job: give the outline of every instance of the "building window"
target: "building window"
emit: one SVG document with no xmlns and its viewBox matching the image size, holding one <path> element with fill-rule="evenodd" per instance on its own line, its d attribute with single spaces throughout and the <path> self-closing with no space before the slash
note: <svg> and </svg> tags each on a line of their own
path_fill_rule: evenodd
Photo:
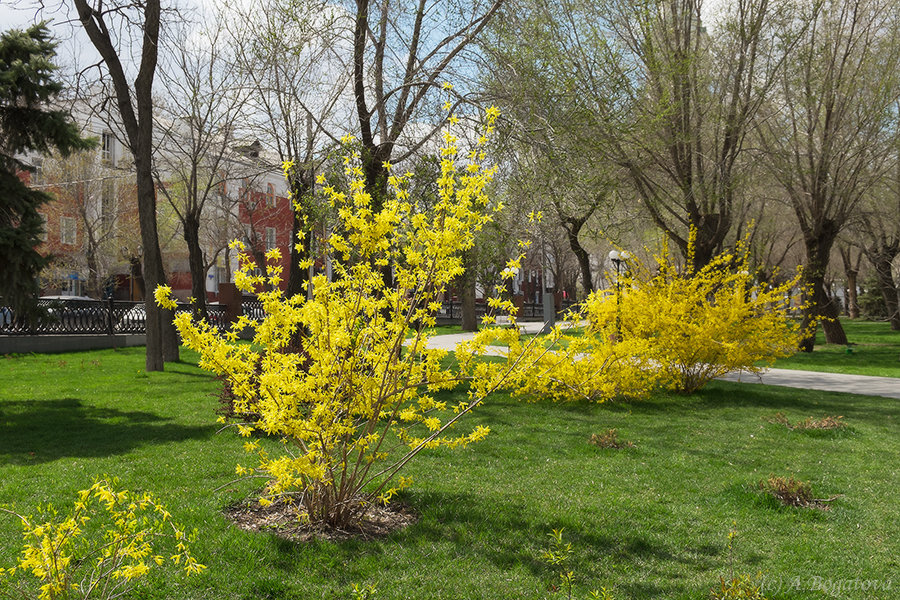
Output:
<svg viewBox="0 0 900 600">
<path fill-rule="evenodd" d="M 276 248 L 277 244 L 276 241 L 276 228 L 270 227 L 266 227 L 266 251 Z"/>
<path fill-rule="evenodd" d="M 250 184 L 249 179 L 245 178 L 242 181 L 242 188 L 240 193 L 240 197 L 241 201 L 245 203 L 249 202 L 250 198 Z"/>
<path fill-rule="evenodd" d="M 42 227 L 41 232 L 39 236 L 40 241 L 46 242 L 48 237 L 47 233 L 48 223 L 47 218 L 45 213 L 38 213 L 42 221 Z"/>
<path fill-rule="evenodd" d="M 44 183 L 43 170 L 43 158 L 35 158 L 32 165 L 33 169 L 30 180 L 31 185 L 39 185 Z"/>
<path fill-rule="evenodd" d="M 114 138 L 112 134 L 104 131 L 101 135 L 101 157 L 103 161 L 110 164 L 114 164 Z"/>
<path fill-rule="evenodd" d="M 276 201 L 275 193 L 273 184 L 269 183 L 267 186 L 266 201 L 266 205 L 269 207 L 275 207 Z"/>
<path fill-rule="evenodd" d="M 61 244 L 70 245 L 75 245 L 77 237 L 77 227 L 75 218 L 69 217 L 60 217 L 60 240 Z"/>
</svg>

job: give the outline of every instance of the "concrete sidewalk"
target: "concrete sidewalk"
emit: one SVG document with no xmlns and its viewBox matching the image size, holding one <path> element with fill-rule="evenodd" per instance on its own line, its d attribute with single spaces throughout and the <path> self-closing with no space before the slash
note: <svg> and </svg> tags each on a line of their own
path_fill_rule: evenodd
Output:
<svg viewBox="0 0 900 600">
<path fill-rule="evenodd" d="M 781 369 L 769 369 L 759 374 L 744 372 L 729 373 L 719 379 L 726 381 L 771 385 L 803 389 L 866 395 L 900 399 L 900 378 L 881 377 Z M 453 351 L 458 343 L 472 338 L 473 333 L 461 333 L 436 336 L 429 339 L 428 347 L 443 349 Z M 537 334 L 542 330 L 544 323 L 520 323 L 525 333 Z M 503 350 L 497 347 L 497 352 L 492 354 L 502 355 Z"/>
<path fill-rule="evenodd" d="M 795 388 L 866 395 L 900 399 L 900 378 L 881 377 L 783 369 L 768 369 L 760 374 L 742 372 L 732 373 L 720 378 L 721 380 L 746 383 L 757 383 Z"/>
</svg>

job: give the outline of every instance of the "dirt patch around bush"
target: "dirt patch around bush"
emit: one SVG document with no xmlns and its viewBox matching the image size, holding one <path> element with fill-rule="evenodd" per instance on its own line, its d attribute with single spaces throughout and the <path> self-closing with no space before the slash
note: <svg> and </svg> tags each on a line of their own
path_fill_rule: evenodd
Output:
<svg viewBox="0 0 900 600">
<path fill-rule="evenodd" d="M 409 507 L 401 503 L 393 502 L 385 506 L 373 505 L 360 522 L 346 529 L 316 525 L 302 521 L 298 518 L 296 506 L 280 500 L 265 507 L 255 500 L 248 500 L 230 505 L 224 509 L 224 515 L 236 526 L 246 531 L 269 532 L 289 541 L 305 542 L 317 539 L 321 540 L 338 541 L 354 539 L 371 539 L 384 537 L 418 521 L 418 515 Z"/>
</svg>

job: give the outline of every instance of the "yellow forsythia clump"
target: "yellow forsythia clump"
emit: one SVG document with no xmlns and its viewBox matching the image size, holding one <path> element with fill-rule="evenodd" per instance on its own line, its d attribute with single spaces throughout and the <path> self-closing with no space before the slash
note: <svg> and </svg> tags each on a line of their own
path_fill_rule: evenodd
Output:
<svg viewBox="0 0 900 600">
<path fill-rule="evenodd" d="M 691 392 L 701 388 L 712 379 L 736 370 L 759 371 L 758 362 L 772 363 L 777 358 L 792 355 L 800 339 L 800 327 L 789 315 L 791 290 L 798 285 L 799 275 L 779 285 L 771 286 L 755 283 L 749 268 L 745 244 L 740 242 L 735 252 L 722 253 L 697 272 L 679 272 L 664 251 L 656 256 L 652 270 L 632 260 L 629 266 L 630 273 L 621 279 L 619 305 L 615 293 L 599 291 L 591 295 L 586 303 L 585 314 L 589 321 L 591 335 L 601 340 L 615 337 L 617 309 L 621 320 L 621 343 L 646 344 L 638 356 L 654 363 L 669 388 L 683 392 Z"/>
<path fill-rule="evenodd" d="M 338 219 L 324 246 L 335 273 L 331 280 L 320 274 L 312 278 L 312 297 L 287 297 L 277 288 L 281 277 L 278 249 L 269 251 L 264 275 L 254 275 L 252 261 L 239 243 L 241 266 L 234 283 L 244 291 L 255 291 L 266 282 L 271 290 L 259 294 L 266 316 L 258 321 L 243 316 L 225 336 L 181 313 L 175 320 L 185 345 L 200 352 L 200 366 L 227 377 L 233 391 L 235 413 L 258 415 L 257 421 L 237 425 L 256 466 L 236 468 L 239 474 L 267 477 L 268 483 L 259 501 L 265 504 L 281 499 L 296 503 L 300 516 L 319 524 L 346 525 L 360 518 L 375 500 L 385 501 L 410 481 L 398 475 L 403 466 L 423 448 L 463 446 L 483 438 L 489 431 L 483 426 L 450 436 L 449 428 L 497 386 L 493 373 L 479 373 L 483 381 L 473 387 L 466 401 L 450 407 L 434 393 L 455 386 L 462 377 L 441 364 L 446 352 L 426 349 L 426 328 L 434 325 L 441 295 L 449 283 L 463 272 L 461 253 L 473 245 L 475 232 L 491 219 L 492 207 L 484 190 L 495 170 L 484 166 L 486 137 L 492 132 L 498 111 L 489 108 L 477 146 L 466 155 L 466 168 L 457 172 L 457 138 L 448 130 L 444 133 L 437 203 L 426 209 L 409 196 L 409 174 L 397 174 L 387 162 L 391 195 L 377 211 L 366 188 L 360 157 L 350 138 L 345 139 L 345 186 L 329 185 L 320 177 L 325 198 Z M 237 342 L 237 333 L 247 326 L 256 331 L 252 345 Z M 270 444 L 253 436 L 259 433 L 281 439 L 285 444 L 272 452 Z M 163 306 L 171 301 L 164 289 L 157 298 Z"/>
<path fill-rule="evenodd" d="M 471 344 L 463 344 L 461 348 L 474 348 L 478 343 L 487 344 L 499 342 L 509 347 L 506 363 L 480 363 L 474 368 L 505 370 L 504 386 L 510 389 L 512 394 L 529 401 L 576 401 L 583 400 L 601 402 L 617 397 L 644 398 L 657 387 L 661 376 L 654 362 L 649 358 L 652 345 L 646 340 L 634 338 L 617 343 L 612 335 L 595 335 L 591 332 L 570 332 L 571 326 L 584 318 L 579 311 L 568 314 L 565 328 L 558 326 L 547 335 L 530 340 L 523 339 L 516 329 L 489 329 L 479 333 Z"/>
<path fill-rule="evenodd" d="M 81 598 L 109 599 L 123 596 L 134 580 L 148 573 L 151 568 L 170 562 L 180 566 L 188 574 L 200 573 L 206 568 L 192 556 L 187 546 L 190 536 L 178 525 L 172 521 L 170 513 L 150 495 L 117 490 L 115 480 L 100 479 L 87 489 L 78 492 L 74 505 L 69 513 L 61 514 L 50 506 L 42 508 L 40 517 L 22 516 L 8 509 L 0 509 L 19 518 L 23 527 L 24 543 L 19 563 L 9 569 L 0 568 L 0 596 L 14 598 L 36 598 L 40 600 L 55 600 Z M 173 547 L 161 551 L 160 542 L 167 538 Z"/>
</svg>

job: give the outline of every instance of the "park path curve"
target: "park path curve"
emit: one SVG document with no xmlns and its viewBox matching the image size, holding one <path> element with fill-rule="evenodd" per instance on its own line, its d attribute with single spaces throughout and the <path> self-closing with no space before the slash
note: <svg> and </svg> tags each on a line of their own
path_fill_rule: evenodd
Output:
<svg viewBox="0 0 900 600">
<path fill-rule="evenodd" d="M 783 369 L 767 369 L 760 373 L 740 372 L 729 373 L 719 379 L 726 381 L 762 384 L 812 390 L 847 393 L 900 399 L 900 378 L 895 378 Z M 453 351 L 458 343 L 472 338 L 473 333 L 461 333 L 434 336 L 428 340 L 428 347 Z M 524 333 L 540 333 L 544 324 L 539 322 L 534 323 L 520 323 Z M 497 352 L 492 354 L 502 355 L 502 349 L 497 347 Z"/>
</svg>

